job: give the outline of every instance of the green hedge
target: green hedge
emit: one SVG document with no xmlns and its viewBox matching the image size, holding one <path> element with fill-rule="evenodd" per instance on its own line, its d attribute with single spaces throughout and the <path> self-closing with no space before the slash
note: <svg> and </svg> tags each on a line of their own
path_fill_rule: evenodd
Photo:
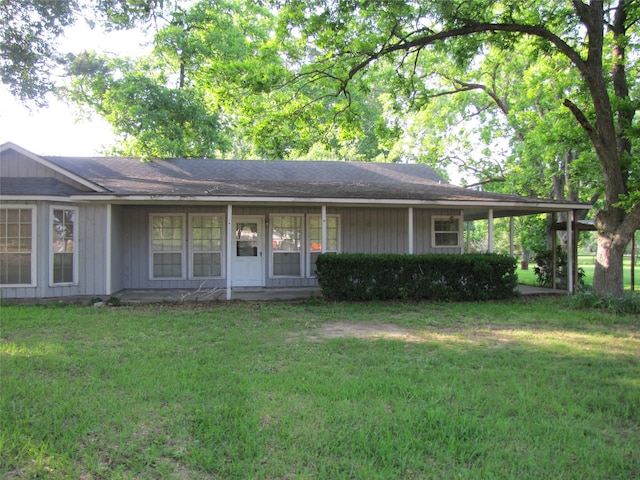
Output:
<svg viewBox="0 0 640 480">
<path fill-rule="evenodd" d="M 316 264 L 316 273 L 323 295 L 328 299 L 354 301 L 404 299 L 441 301 L 471 301 L 505 299 L 517 296 L 516 260 L 511 256 L 491 254 L 442 255 L 438 254 L 420 255 L 375 254 L 323 254 L 318 257 Z"/>
</svg>

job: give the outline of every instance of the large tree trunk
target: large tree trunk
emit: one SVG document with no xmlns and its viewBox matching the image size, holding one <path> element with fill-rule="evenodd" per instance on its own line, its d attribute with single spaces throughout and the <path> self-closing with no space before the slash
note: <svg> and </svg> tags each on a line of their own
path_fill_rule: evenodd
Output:
<svg viewBox="0 0 640 480">
<path fill-rule="evenodd" d="M 593 284 L 594 291 L 619 297 L 623 296 L 624 292 L 623 275 L 623 256 L 626 248 L 635 234 L 636 230 L 640 229 L 640 205 L 635 205 L 632 209 L 626 212 L 616 208 L 611 208 L 599 211 L 596 217 L 596 225 L 598 232 L 598 243 L 597 258 L 594 275 Z"/>
<path fill-rule="evenodd" d="M 598 212 L 596 223 L 598 234 L 598 239 L 596 261 L 593 282 L 594 291 L 602 294 L 620 297 L 624 294 L 623 275 L 623 254 L 631 238 L 620 234 L 621 217 L 624 218 L 624 213 L 616 209 Z"/>
<path fill-rule="evenodd" d="M 624 294 L 623 275 L 623 256 L 625 249 L 613 240 L 609 232 L 599 232 L 598 236 L 597 261 L 595 267 L 593 281 L 593 289 L 600 294 L 609 295 L 616 297 L 620 297 Z"/>
<path fill-rule="evenodd" d="M 627 0 L 619 0 L 614 9 L 614 22 L 606 25 L 603 0 L 593 0 L 587 5 L 579 0 L 574 0 L 573 5 L 588 31 L 588 57 L 582 65 L 578 64 L 592 100 L 595 114 L 595 126 L 586 118 L 585 114 L 569 101 L 564 104 L 572 111 L 592 142 L 601 165 L 604 177 L 605 207 L 596 214 L 596 226 L 598 233 L 597 261 L 594 274 L 593 287 L 597 293 L 620 297 L 624 294 L 622 268 L 624 251 L 640 222 L 640 207 L 636 204 L 628 213 L 616 206 L 628 192 L 628 167 L 623 166 L 623 158 L 631 153 L 631 144 L 626 132 L 634 117 L 635 109 L 627 107 L 612 108 L 603 68 L 604 25 L 614 33 L 614 60 L 611 75 L 615 98 L 628 103 L 629 95 L 625 66 L 625 43 L 623 39 L 626 32 L 626 14 Z"/>
</svg>

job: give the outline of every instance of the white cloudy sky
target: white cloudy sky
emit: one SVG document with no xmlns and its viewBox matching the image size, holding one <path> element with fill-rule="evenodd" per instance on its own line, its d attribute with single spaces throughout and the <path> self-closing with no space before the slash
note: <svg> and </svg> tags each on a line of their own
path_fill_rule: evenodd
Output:
<svg viewBox="0 0 640 480">
<path fill-rule="evenodd" d="M 0 85 L 0 144 L 12 142 L 34 153 L 44 155 L 62 155 L 75 156 L 99 154 L 103 146 L 113 143 L 113 135 L 107 122 L 97 115 L 90 119 L 81 117 L 77 109 L 51 97 L 48 109 L 29 109 L 13 98 L 6 88 Z M 143 51 L 143 47 L 138 47 L 145 37 L 139 32 L 132 31 L 109 34 L 92 30 L 84 25 L 79 25 L 68 33 L 62 44 L 67 49 L 76 53 L 88 49 L 133 55 Z"/>
</svg>

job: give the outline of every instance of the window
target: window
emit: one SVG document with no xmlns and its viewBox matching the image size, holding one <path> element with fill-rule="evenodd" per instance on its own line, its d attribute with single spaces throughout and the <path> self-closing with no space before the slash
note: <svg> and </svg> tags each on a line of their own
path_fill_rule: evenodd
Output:
<svg viewBox="0 0 640 480">
<path fill-rule="evenodd" d="M 327 244 L 323 249 L 322 240 L 322 217 L 319 215 L 308 215 L 308 263 L 309 267 L 308 271 L 310 276 L 314 276 L 316 260 L 321 253 L 339 253 L 339 216 L 335 215 L 327 215 L 326 231 L 327 237 Z"/>
<path fill-rule="evenodd" d="M 0 208 L 0 285 L 35 285 L 35 261 L 34 257 L 35 251 L 35 207 L 27 206 L 23 207 L 7 207 Z"/>
<path fill-rule="evenodd" d="M 461 222 L 459 216 L 434 216 L 432 219 L 432 243 L 434 247 L 456 247 L 460 246 L 461 230 Z"/>
<path fill-rule="evenodd" d="M 152 257 L 151 266 L 151 278 L 184 278 L 184 273 L 183 267 L 185 265 L 183 260 L 185 247 L 185 241 L 183 228 L 185 221 L 185 216 L 181 214 L 175 215 L 151 215 L 151 253 Z"/>
<path fill-rule="evenodd" d="M 50 282 L 52 285 L 57 284 L 71 284 L 76 282 L 77 260 L 76 235 L 77 225 L 77 208 L 63 208 L 51 207 L 51 263 Z"/>
<path fill-rule="evenodd" d="M 189 278 L 200 278 L 221 277 L 223 270 L 223 242 L 225 226 L 224 216 L 220 214 L 190 214 L 187 221 L 186 214 L 151 214 L 150 219 L 150 236 L 151 242 L 150 255 L 150 278 L 155 279 L 184 279 L 188 270 Z"/>
<path fill-rule="evenodd" d="M 272 255 L 272 276 L 302 276 L 301 256 L 302 234 L 303 217 L 300 215 L 277 215 L 271 217 Z"/>
<path fill-rule="evenodd" d="M 222 277 L 222 260 L 224 228 L 224 220 L 223 215 L 195 214 L 190 217 L 191 245 L 191 274 L 193 278 L 216 277 Z"/>
</svg>

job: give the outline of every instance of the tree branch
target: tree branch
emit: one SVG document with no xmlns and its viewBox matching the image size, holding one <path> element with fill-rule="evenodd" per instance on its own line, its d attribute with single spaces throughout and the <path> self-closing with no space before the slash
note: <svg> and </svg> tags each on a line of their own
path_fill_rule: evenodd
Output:
<svg viewBox="0 0 640 480">
<path fill-rule="evenodd" d="M 470 188 L 481 187 L 488 184 L 495 183 L 503 183 L 507 180 L 503 177 L 496 177 L 494 178 L 489 178 L 485 180 L 465 185 L 465 188 Z"/>
<path fill-rule="evenodd" d="M 472 23 L 461 27 L 423 36 L 410 41 L 404 41 L 384 47 L 373 53 L 350 69 L 348 74 L 347 83 L 358 73 L 380 58 L 399 51 L 419 50 L 438 41 L 480 33 L 510 32 L 526 34 L 543 38 L 552 44 L 562 53 L 584 74 L 588 74 L 587 65 L 579 53 L 574 50 L 562 39 L 545 28 L 540 26 L 512 23 L 514 24 L 484 23 Z"/>
<path fill-rule="evenodd" d="M 578 107 L 569 99 L 565 99 L 563 102 L 563 106 L 564 106 L 570 110 L 578 122 L 581 126 L 586 132 L 591 140 L 596 146 L 599 145 L 603 147 L 600 139 L 598 134 L 594 128 L 591 124 L 582 110 Z"/>
</svg>

